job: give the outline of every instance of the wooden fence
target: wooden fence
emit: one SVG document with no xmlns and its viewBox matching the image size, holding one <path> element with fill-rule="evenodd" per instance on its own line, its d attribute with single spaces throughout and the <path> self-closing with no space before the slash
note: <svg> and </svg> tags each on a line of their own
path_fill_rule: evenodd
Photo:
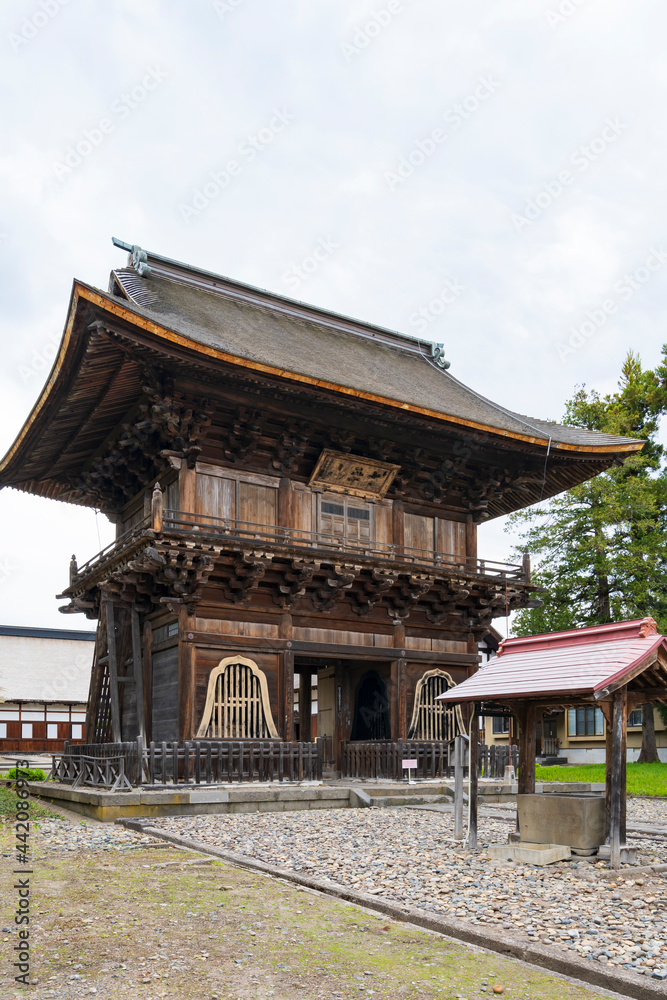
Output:
<svg viewBox="0 0 667 1000">
<path fill-rule="evenodd" d="M 500 744 L 493 744 L 489 746 L 481 744 L 478 748 L 478 773 L 480 777 L 503 779 L 506 766 L 511 765 L 518 771 L 518 748 L 515 744 L 510 747 Z"/>
<path fill-rule="evenodd" d="M 112 792 L 131 790 L 132 785 L 125 774 L 125 757 L 121 755 L 113 757 L 79 755 L 63 755 L 59 758 L 53 755 L 52 760 L 51 779 L 62 783 L 71 784 L 74 788 L 85 786 L 107 789 Z"/>
<path fill-rule="evenodd" d="M 318 742 L 236 741 L 197 740 L 180 743 L 151 742 L 144 752 L 144 771 L 147 785 L 202 784 L 259 781 L 288 781 L 320 780 L 322 776 L 322 758 Z"/>
<path fill-rule="evenodd" d="M 418 766 L 410 771 L 413 778 L 450 778 L 454 776 L 454 741 L 399 741 L 342 742 L 343 776 L 351 778 L 399 780 L 405 776 L 403 760 L 416 760 Z M 478 773 L 480 777 L 503 779 L 506 765 L 512 763 L 516 770 L 518 764 L 518 750 L 517 746 L 493 745 L 489 746 L 480 744 L 478 748 Z M 465 766 L 467 772 L 467 753 Z"/>
<path fill-rule="evenodd" d="M 152 742 L 146 747 L 139 740 L 129 743 L 67 746 L 61 755 L 53 756 L 51 779 L 78 786 L 82 784 L 119 790 L 137 786 L 191 785 L 257 781 L 289 781 L 320 780 L 322 776 L 322 756 L 319 742 L 201 740 L 180 742 Z"/>
<path fill-rule="evenodd" d="M 343 777 L 368 779 L 375 778 L 398 780 L 404 776 L 403 760 L 417 760 L 417 767 L 411 771 L 412 777 L 431 778 L 441 778 L 454 777 L 454 741 L 445 742 L 403 741 L 392 741 L 355 742 L 347 741 L 342 742 Z"/>
<path fill-rule="evenodd" d="M 321 740 L 291 743 L 272 740 L 204 740 L 143 743 L 139 740 L 134 742 L 84 745 L 67 745 L 62 754 L 53 756 L 51 779 L 65 783 L 117 789 L 140 786 L 192 785 L 225 783 L 321 780 L 324 754 Z M 404 777 L 403 762 L 408 759 L 417 762 L 410 776 L 418 778 L 452 778 L 454 774 L 454 741 L 399 741 L 342 742 L 342 776 L 347 778 L 399 780 Z M 480 745 L 478 749 L 478 772 L 480 777 L 502 779 L 507 764 L 518 766 L 517 746 Z"/>
</svg>

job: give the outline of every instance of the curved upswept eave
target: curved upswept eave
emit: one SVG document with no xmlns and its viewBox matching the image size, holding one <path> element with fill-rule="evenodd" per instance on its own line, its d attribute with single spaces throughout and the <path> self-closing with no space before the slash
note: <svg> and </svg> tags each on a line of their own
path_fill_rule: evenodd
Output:
<svg viewBox="0 0 667 1000">
<path fill-rule="evenodd" d="M 73 284 L 65 327 L 52 368 L 45 384 L 29 415 L 20 430 L 14 442 L 0 461 L 0 486 L 3 475 L 22 449 L 29 445 L 31 436 L 39 432 L 40 426 L 49 416 L 49 407 L 57 406 L 58 399 L 67 388 L 67 376 L 60 374 L 68 371 L 70 361 L 77 346 L 75 331 L 80 293 L 83 286 L 75 280 Z M 74 377 L 76 372 L 72 371 L 70 376 Z"/>
<path fill-rule="evenodd" d="M 201 362 L 204 358 L 328 391 L 340 397 L 351 397 L 434 420 L 449 427 L 480 432 L 498 438 L 509 439 L 575 458 L 597 460 L 606 468 L 615 457 L 621 459 L 643 448 L 644 441 L 619 438 L 609 441 L 609 435 L 599 435 L 604 443 L 578 442 L 557 439 L 563 435 L 564 428 L 541 421 L 531 421 L 483 399 L 458 382 L 459 388 L 487 404 L 487 417 L 497 410 L 500 418 L 504 416 L 515 422 L 514 427 L 499 427 L 492 424 L 394 397 L 336 381 L 317 377 L 307 371 L 294 371 L 283 366 L 273 365 L 260 358 L 240 355 L 213 343 L 205 343 L 194 334 L 176 329 L 177 323 L 159 322 L 154 311 L 127 299 L 123 300 L 74 280 L 65 328 L 52 369 L 39 397 L 14 442 L 0 463 L 0 485 L 10 485 L 33 492 L 35 481 L 21 466 L 28 458 L 32 445 L 58 411 L 58 407 L 78 375 L 87 339 L 82 328 L 86 311 L 102 319 L 106 316 L 154 340 L 167 350 L 184 352 Z M 80 348 L 81 358 L 75 358 Z"/>
</svg>

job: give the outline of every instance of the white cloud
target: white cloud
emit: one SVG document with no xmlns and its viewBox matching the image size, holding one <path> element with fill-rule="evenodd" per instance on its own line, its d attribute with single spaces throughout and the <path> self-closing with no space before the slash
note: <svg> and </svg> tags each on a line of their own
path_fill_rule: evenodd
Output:
<svg viewBox="0 0 667 1000">
<path fill-rule="evenodd" d="M 401 13 L 348 64 L 339 48 L 385 1 L 245 0 L 222 19 L 211 3 L 71 0 L 29 43 L 14 51 L 8 37 L 38 5 L 9 0 L 0 9 L 0 83 L 14 99 L 5 102 L 0 143 L 0 271 L 2 275 L 0 451 L 10 445 L 38 392 L 37 379 L 22 380 L 17 367 L 61 332 L 73 276 L 106 288 L 109 268 L 123 259 L 109 244 L 112 234 L 166 254 L 279 292 L 289 264 L 303 260 L 320 238 L 331 237 L 340 246 L 299 289 L 300 298 L 411 333 L 410 316 L 454 277 L 466 287 L 423 334 L 445 344 L 454 374 L 482 394 L 535 416 L 558 418 L 575 383 L 612 387 L 628 347 L 639 347 L 647 365 L 657 362 L 662 341 L 667 268 L 658 272 L 566 366 L 554 360 L 558 339 L 602 300 L 608 288 L 663 238 L 665 137 L 663 126 L 665 8 L 651 0 L 586 0 L 555 28 L 545 16 L 560 0 L 473 0 L 462 6 L 435 0 L 403 0 Z M 29 570 L 2 592 L 3 621 L 62 625 L 51 594 L 63 586 L 72 549 L 83 559 L 97 547 L 94 514 L 5 492 L 0 498 L 7 552 L 23 565 L 44 567 L 26 599 Z M 219 170 L 247 136 L 263 126 L 276 106 L 289 107 L 296 119 L 190 226 L 183 223 L 178 207 L 211 171 Z M 168 77 L 61 185 L 50 174 L 49 163 L 97 122 L 153 63 L 168 70 Z M 470 94 L 485 73 L 500 81 L 499 89 L 459 126 L 399 189 L 391 192 L 382 175 Z M 574 151 L 594 139 L 608 117 L 619 116 L 629 127 L 528 227 L 517 233 L 511 218 L 567 165 Z M 493 525 L 481 531 L 480 551 L 502 559 L 511 544 Z M 44 533 L 38 545 L 32 525 L 36 510 Z"/>
</svg>

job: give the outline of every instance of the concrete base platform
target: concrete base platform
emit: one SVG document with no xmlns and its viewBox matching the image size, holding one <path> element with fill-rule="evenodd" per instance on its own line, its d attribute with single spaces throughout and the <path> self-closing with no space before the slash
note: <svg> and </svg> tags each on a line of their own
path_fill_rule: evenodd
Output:
<svg viewBox="0 0 667 1000">
<path fill-rule="evenodd" d="M 552 844 L 537 844 L 520 842 L 495 845 L 490 845 L 486 852 L 493 858 L 499 860 L 520 862 L 542 866 L 564 860 L 570 860 L 571 852 L 569 847 Z"/>
<path fill-rule="evenodd" d="M 254 784 L 229 786 L 181 786 L 177 789 L 157 790 L 136 789 L 130 792 L 114 793 L 89 789 L 77 789 L 54 782 L 33 782 L 30 787 L 32 794 L 104 822 L 111 822 L 123 818 L 281 811 L 326 808 L 345 808 L 351 805 L 350 788 L 312 784 L 295 786 Z"/>
<path fill-rule="evenodd" d="M 89 788 L 75 788 L 55 782 L 31 782 L 31 791 L 33 795 L 104 822 L 126 818 L 225 813 L 281 811 L 321 808 L 431 806 L 453 803 L 453 781 L 423 780 L 410 785 L 404 782 L 379 780 L 369 781 L 344 779 L 324 782 L 206 785 L 186 785 L 134 789 L 129 792 L 111 792 Z M 516 800 L 516 786 L 482 779 L 479 784 L 480 804 L 504 803 L 511 808 Z M 571 791 L 558 782 L 540 789 L 545 793 L 557 789 L 561 794 Z M 576 791 L 589 790 L 591 786 L 576 785 Z"/>
</svg>

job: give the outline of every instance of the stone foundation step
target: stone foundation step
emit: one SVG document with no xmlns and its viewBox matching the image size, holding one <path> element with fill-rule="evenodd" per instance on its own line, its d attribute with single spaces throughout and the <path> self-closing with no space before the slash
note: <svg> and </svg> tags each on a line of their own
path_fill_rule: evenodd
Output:
<svg viewBox="0 0 667 1000">
<path fill-rule="evenodd" d="M 434 793 L 426 793 L 422 791 L 416 793 L 401 793 L 385 795 L 370 795 L 371 807 L 382 808 L 399 806 L 426 805 L 444 804 L 453 802 L 453 791 L 440 792 Z"/>
</svg>

